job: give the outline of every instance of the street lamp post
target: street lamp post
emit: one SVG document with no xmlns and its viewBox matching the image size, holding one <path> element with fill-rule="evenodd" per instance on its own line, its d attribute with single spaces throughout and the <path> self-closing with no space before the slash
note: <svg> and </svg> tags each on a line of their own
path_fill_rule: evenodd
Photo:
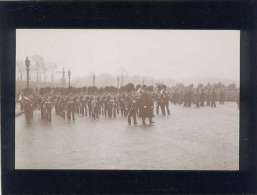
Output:
<svg viewBox="0 0 257 195">
<path fill-rule="evenodd" d="M 71 71 L 69 69 L 68 73 L 69 85 L 69 89 L 70 87 L 70 83 L 71 75 Z"/>
<path fill-rule="evenodd" d="M 29 77 L 30 65 L 30 61 L 28 57 L 28 55 L 25 60 L 26 69 L 27 73 L 27 89 L 29 89 Z"/>
</svg>

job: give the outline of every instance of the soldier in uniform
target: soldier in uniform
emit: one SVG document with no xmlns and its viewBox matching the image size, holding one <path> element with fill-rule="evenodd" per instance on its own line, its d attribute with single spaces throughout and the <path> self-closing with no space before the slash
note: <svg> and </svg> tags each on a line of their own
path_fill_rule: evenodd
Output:
<svg viewBox="0 0 257 195">
<path fill-rule="evenodd" d="M 60 113 L 61 117 L 65 120 L 66 116 L 65 118 L 66 113 L 65 115 L 66 103 L 64 98 L 62 99 L 61 100 L 60 105 L 59 110 L 60 108 Z"/>
<path fill-rule="evenodd" d="M 154 115 L 153 116 L 153 111 L 154 103 L 151 97 L 148 93 L 144 92 L 142 92 L 139 100 L 139 107 L 140 113 L 139 111 L 139 116 L 142 117 L 142 122 L 144 126 L 145 124 L 145 119 L 148 118 L 149 120 L 149 124 L 152 124 L 153 123 L 152 119 Z M 163 105 L 164 107 L 164 104 Z"/>
<path fill-rule="evenodd" d="M 225 99 L 225 95 L 223 87 L 220 91 L 220 92 L 219 96 L 220 94 L 219 98 L 219 102 L 220 104 L 224 104 Z"/>
<path fill-rule="evenodd" d="M 123 101 L 125 101 L 123 97 L 119 97 L 119 104 L 118 102 L 120 111 L 122 117 L 126 116 L 125 115 L 126 110 L 125 107 L 125 102 Z"/>
<path fill-rule="evenodd" d="M 138 109 L 138 105 L 137 101 L 135 97 L 132 97 L 130 101 L 129 100 L 128 109 L 128 124 L 131 125 L 131 118 L 133 118 L 134 125 L 138 124 L 137 123 L 137 119 L 136 117 Z"/>
<path fill-rule="evenodd" d="M 211 103 L 211 107 L 214 108 L 216 107 L 216 92 L 214 88 L 213 87 L 211 94 L 210 98 L 211 97 L 210 99 Z"/>
<path fill-rule="evenodd" d="M 207 91 L 206 98 L 206 102 L 208 107 L 210 107 L 211 103 L 211 91 L 209 88 Z"/>
<path fill-rule="evenodd" d="M 52 118 L 52 102 L 51 104 L 50 100 L 48 100 L 45 102 L 46 106 L 46 120 L 50 122 Z"/>
<path fill-rule="evenodd" d="M 170 115 L 169 104 L 169 99 L 170 101 L 168 93 L 164 92 L 164 110 L 166 110 L 168 115 Z"/>
<path fill-rule="evenodd" d="M 33 118 L 33 106 L 32 102 L 29 98 L 25 97 L 24 100 L 24 110 L 26 121 L 28 124 L 30 123 Z"/>
<path fill-rule="evenodd" d="M 204 107 L 205 99 L 205 94 L 203 89 L 201 89 L 200 92 L 200 106 L 203 107 Z"/>
<path fill-rule="evenodd" d="M 163 93 L 162 92 L 159 100 L 161 102 L 159 103 L 161 108 L 162 115 L 165 116 L 166 114 L 165 109 L 165 105 L 166 101 L 165 103 L 165 97 Z"/>
<path fill-rule="evenodd" d="M 40 104 L 41 115 L 41 119 L 44 120 L 46 119 L 46 106 L 45 101 L 42 97 Z"/>
<path fill-rule="evenodd" d="M 68 120 L 75 120 L 75 111 L 76 111 L 74 99 L 72 101 L 72 97 L 71 99 L 70 97 L 67 103 L 67 116 Z"/>
<path fill-rule="evenodd" d="M 91 102 L 91 117 L 94 119 L 98 118 L 97 117 L 97 102 L 96 97 L 93 97 L 93 98 Z"/>
<path fill-rule="evenodd" d="M 179 103 L 179 92 L 177 87 L 174 92 L 172 97 L 172 101 L 175 105 Z"/>
<path fill-rule="evenodd" d="M 200 94 L 199 89 L 198 87 L 195 91 L 194 96 L 194 101 L 196 105 L 197 108 L 201 107 L 200 106 Z"/>
<path fill-rule="evenodd" d="M 156 114 L 158 115 L 159 114 L 159 110 L 161 106 L 161 94 L 157 93 L 159 94 L 156 94 Z"/>
<path fill-rule="evenodd" d="M 91 117 L 92 115 L 92 96 L 88 96 L 90 97 L 87 97 L 88 111 L 88 116 Z"/>
<path fill-rule="evenodd" d="M 82 116 L 87 116 L 87 102 L 85 97 L 84 96 L 81 100 L 81 110 Z"/>
<path fill-rule="evenodd" d="M 239 110 L 240 108 L 240 95 L 239 90 L 236 95 L 236 101 L 238 108 Z"/>
</svg>

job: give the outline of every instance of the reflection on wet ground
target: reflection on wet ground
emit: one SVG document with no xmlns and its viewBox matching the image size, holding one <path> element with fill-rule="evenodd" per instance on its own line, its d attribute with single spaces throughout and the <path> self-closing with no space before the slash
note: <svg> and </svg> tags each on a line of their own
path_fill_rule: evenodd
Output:
<svg viewBox="0 0 257 195">
<path fill-rule="evenodd" d="M 54 114 L 52 123 L 47 123 L 40 120 L 40 112 L 34 113 L 34 122 L 30 125 L 26 125 L 24 115 L 16 117 L 15 156 L 15 166 L 19 169 L 145 169 L 193 170 L 231 170 L 239 168 L 239 112 L 235 103 L 227 103 L 224 105 L 220 105 L 215 109 L 205 107 L 200 109 L 194 108 L 187 108 L 171 105 L 171 115 L 167 117 L 159 116 L 154 117 L 155 124 L 151 126 L 142 126 L 140 120 L 138 126 L 129 126 L 125 118 L 109 119 L 102 118 L 94 120 L 78 116 L 75 121 L 65 121 Z"/>
</svg>

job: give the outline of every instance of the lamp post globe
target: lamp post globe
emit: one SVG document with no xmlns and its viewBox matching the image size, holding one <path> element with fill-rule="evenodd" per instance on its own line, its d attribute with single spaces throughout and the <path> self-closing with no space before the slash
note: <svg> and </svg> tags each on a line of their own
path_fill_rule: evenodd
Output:
<svg viewBox="0 0 257 195">
<path fill-rule="evenodd" d="M 28 55 L 25 60 L 25 64 L 27 69 L 29 69 L 30 65 L 30 61 L 28 57 Z"/>
</svg>

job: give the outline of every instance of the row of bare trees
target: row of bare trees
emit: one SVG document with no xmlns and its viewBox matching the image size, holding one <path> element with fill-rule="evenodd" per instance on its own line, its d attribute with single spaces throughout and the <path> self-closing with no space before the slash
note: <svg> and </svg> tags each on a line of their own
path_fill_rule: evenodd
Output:
<svg viewBox="0 0 257 195">
<path fill-rule="evenodd" d="M 50 62 L 46 62 L 42 56 L 35 54 L 37 55 L 32 55 L 32 56 L 28 58 L 31 60 L 30 73 L 30 80 L 36 81 L 39 82 L 45 82 L 49 81 L 54 82 L 55 72 L 56 74 L 58 66 L 55 64 Z M 25 62 L 23 61 L 18 60 L 16 63 L 16 76 L 17 80 L 23 81 L 21 80 L 26 80 L 26 76 L 25 72 L 26 72 L 25 66 Z M 50 75 L 50 80 L 49 78 Z"/>
</svg>

